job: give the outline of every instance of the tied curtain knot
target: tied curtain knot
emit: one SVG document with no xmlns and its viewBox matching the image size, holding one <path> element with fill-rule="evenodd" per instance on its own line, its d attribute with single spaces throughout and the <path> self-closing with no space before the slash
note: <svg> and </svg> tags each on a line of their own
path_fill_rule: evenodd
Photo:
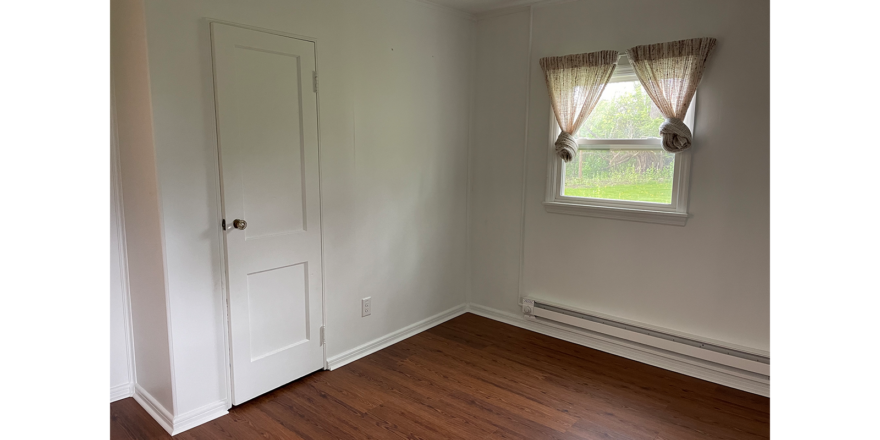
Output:
<svg viewBox="0 0 880 440">
<path fill-rule="evenodd" d="M 566 162 L 572 161 L 578 150 L 578 146 L 576 138 L 563 130 L 558 137 L 555 143 L 555 150 L 558 156 L 562 158 Z"/>
<path fill-rule="evenodd" d="M 662 146 L 667 152 L 676 153 L 687 150 L 691 145 L 692 133 L 682 119 L 673 117 L 668 117 L 660 126 L 659 131 L 662 137 Z"/>
</svg>

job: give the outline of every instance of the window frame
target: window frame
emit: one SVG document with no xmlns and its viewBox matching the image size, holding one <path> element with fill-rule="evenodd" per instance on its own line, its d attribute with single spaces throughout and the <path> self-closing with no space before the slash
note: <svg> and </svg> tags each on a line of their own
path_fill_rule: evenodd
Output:
<svg viewBox="0 0 880 440">
<path fill-rule="evenodd" d="M 567 196 L 564 195 L 565 162 L 556 154 L 554 143 L 561 131 L 551 108 L 550 119 L 546 196 L 543 204 L 547 212 L 655 223 L 684 226 L 688 217 L 687 207 L 691 160 L 691 150 L 675 154 L 674 162 L 672 200 L 670 204 Z M 662 142 L 661 138 L 639 139 L 599 139 L 577 138 L 579 150 L 601 150 L 623 148 L 631 150 L 662 150 Z M 609 83 L 633 81 L 639 81 L 624 54 L 621 58 Z M 684 119 L 685 124 L 694 132 L 696 94 Z"/>
</svg>

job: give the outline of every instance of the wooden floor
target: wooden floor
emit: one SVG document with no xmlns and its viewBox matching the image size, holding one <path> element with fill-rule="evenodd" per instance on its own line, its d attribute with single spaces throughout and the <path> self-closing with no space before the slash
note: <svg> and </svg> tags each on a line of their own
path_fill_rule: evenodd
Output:
<svg viewBox="0 0 880 440">
<path fill-rule="evenodd" d="M 756 439 L 769 437 L 769 399 L 632 361 L 473 315 L 465 314 L 339 369 L 316 373 L 234 408 L 227 415 L 178 435 L 177 439 L 519 439 Z M 119 440 L 138 439 L 165 439 L 170 437 L 131 397 L 111 404 L 111 438 Z"/>
</svg>

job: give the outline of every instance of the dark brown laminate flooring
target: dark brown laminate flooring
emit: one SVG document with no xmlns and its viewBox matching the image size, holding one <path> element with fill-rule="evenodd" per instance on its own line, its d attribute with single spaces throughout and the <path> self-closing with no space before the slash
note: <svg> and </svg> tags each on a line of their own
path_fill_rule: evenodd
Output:
<svg viewBox="0 0 880 440">
<path fill-rule="evenodd" d="M 175 439 L 528 439 L 760 439 L 769 437 L 769 399 L 632 361 L 470 314 L 465 314 L 332 372 L 322 370 L 230 410 L 230 414 L 177 435 Z M 117 440 L 171 438 L 131 397 L 111 404 L 111 438 Z"/>
</svg>

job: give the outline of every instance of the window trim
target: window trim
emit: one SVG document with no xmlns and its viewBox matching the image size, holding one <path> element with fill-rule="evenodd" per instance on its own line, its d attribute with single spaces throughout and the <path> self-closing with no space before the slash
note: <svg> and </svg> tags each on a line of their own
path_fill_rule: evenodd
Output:
<svg viewBox="0 0 880 440">
<path fill-rule="evenodd" d="M 691 150 L 675 154 L 672 203 L 666 204 L 564 196 L 564 163 L 555 151 L 555 141 L 560 132 L 559 126 L 551 109 L 548 149 L 548 168 L 545 200 L 543 204 L 547 212 L 552 213 L 576 215 L 682 226 L 686 224 L 688 217 L 687 207 L 691 162 Z M 592 139 L 578 138 L 578 146 L 586 150 L 592 149 L 619 148 L 652 150 L 662 148 L 661 139 Z M 610 82 L 617 82 L 638 80 L 627 62 L 618 68 Z M 694 131 L 695 96 L 685 118 L 685 123 Z M 621 61 L 626 62 L 623 56 Z"/>
</svg>

